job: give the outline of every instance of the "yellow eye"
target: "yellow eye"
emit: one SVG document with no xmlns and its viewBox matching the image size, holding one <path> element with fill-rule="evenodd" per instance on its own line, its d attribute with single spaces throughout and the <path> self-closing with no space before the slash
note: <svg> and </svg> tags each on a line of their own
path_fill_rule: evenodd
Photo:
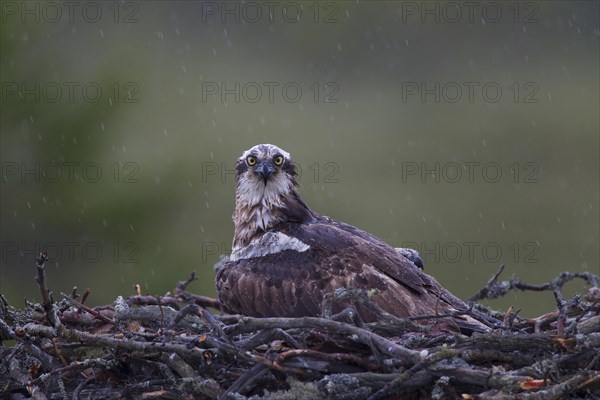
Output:
<svg viewBox="0 0 600 400">
<path fill-rule="evenodd" d="M 282 156 L 279 156 L 275 157 L 274 161 L 275 165 L 279 166 L 282 165 L 284 160 Z"/>
<path fill-rule="evenodd" d="M 247 164 L 250 166 L 251 166 L 255 165 L 257 161 L 255 157 L 253 156 L 248 156 L 246 160 Z"/>
</svg>

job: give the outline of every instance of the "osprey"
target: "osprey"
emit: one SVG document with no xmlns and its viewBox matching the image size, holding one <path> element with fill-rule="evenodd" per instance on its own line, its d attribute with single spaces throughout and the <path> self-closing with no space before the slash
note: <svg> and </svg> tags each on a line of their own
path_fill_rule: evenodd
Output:
<svg viewBox="0 0 600 400">
<path fill-rule="evenodd" d="M 308 207 L 297 192 L 296 170 L 289 153 L 272 144 L 260 144 L 244 152 L 236 163 L 236 197 L 233 219 L 235 230 L 231 257 L 223 262 L 217 272 L 216 284 L 220 301 L 229 311 L 257 317 L 289 317 L 316 316 L 320 314 L 323 296 L 340 288 L 364 289 L 375 293 L 370 300 L 389 313 L 399 317 L 430 316 L 468 310 L 469 306 L 445 289 L 433 278 L 421 271 L 422 264 L 417 252 L 409 249 L 396 249 L 374 236 L 355 227 L 319 214 Z M 452 317 L 457 326 L 466 331 L 486 331 L 487 326 L 468 316 Z M 357 304 L 357 311 L 365 321 L 373 321 L 374 315 Z M 340 311 L 353 304 L 334 304 L 334 311 Z"/>
</svg>

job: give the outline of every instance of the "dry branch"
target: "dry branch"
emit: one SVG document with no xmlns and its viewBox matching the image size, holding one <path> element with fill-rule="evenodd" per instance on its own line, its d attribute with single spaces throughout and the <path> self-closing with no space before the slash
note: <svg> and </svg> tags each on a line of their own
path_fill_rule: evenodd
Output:
<svg viewBox="0 0 600 400">
<path fill-rule="evenodd" d="M 41 294 L 41 305 L 29 303 L 21 310 L 13 309 L 0 295 L 0 398 L 14 399 L 35 398 L 102 399 L 106 398 L 201 399 L 287 398 L 324 399 L 403 399 L 426 398 L 449 399 L 595 399 L 600 393 L 600 293 L 597 276 L 589 273 L 563 273 L 545 284 L 529 284 L 514 277 L 507 281 L 498 281 L 502 268 L 471 300 L 499 297 L 513 290 L 549 290 L 555 294 L 556 308 L 536 318 L 520 318 L 515 312 L 495 313 L 503 322 L 499 323 L 489 316 L 492 332 L 467 336 L 430 329 L 414 322 L 417 318 L 402 319 L 389 315 L 370 302 L 367 293 L 344 291 L 330 294 L 324 301 L 324 318 L 255 318 L 211 313 L 207 308 L 221 311 L 217 300 L 191 293 L 187 288 L 196 278 L 194 274 L 177 284 L 173 292 L 160 296 L 138 294 L 103 307 L 91 307 L 75 300 L 77 290 L 56 304 L 46 283 L 43 254 L 36 263 L 36 278 Z M 380 321 L 364 324 L 351 308 L 336 316 L 328 312 L 327 301 L 338 296 L 359 303 L 381 316 Z M 565 283 L 577 278 L 592 286 L 583 298 L 565 299 L 561 290 Z M 461 313 L 480 316 L 483 308 L 476 306 Z M 422 316 L 426 319 L 444 318 L 448 315 Z"/>
</svg>

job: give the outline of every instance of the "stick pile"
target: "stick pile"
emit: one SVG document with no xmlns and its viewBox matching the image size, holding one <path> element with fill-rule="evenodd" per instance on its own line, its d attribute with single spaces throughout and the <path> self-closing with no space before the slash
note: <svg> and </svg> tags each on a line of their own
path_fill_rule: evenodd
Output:
<svg viewBox="0 0 600 400">
<path fill-rule="evenodd" d="M 46 284 L 44 264 L 46 256 L 42 253 L 37 261 L 37 281 L 41 294 L 42 304 L 27 303 L 23 310 L 14 309 L 0 294 L 0 398 L 15 399 L 298 399 L 543 399 L 600 399 L 600 292 L 598 276 L 590 273 L 564 273 L 548 283 L 535 286 L 518 280 L 497 281 L 502 269 L 470 300 L 474 305 L 472 311 L 487 313 L 500 320 L 489 333 L 466 336 L 453 332 L 431 330 L 410 318 L 402 319 L 384 314 L 379 322 L 364 324 L 350 308 L 339 315 L 323 318 L 256 318 L 222 314 L 218 300 L 193 294 L 185 289 L 196 277 L 179 282 L 172 293 L 161 296 L 138 295 L 127 298 L 119 297 L 112 305 L 91 308 L 84 304 L 90 290 L 79 296 L 75 291 L 56 302 Z M 514 290 L 549 290 L 555 294 L 556 309 L 536 318 L 521 318 L 513 308 L 504 313 L 494 312 L 474 302 L 500 296 Z M 565 301 L 561 286 L 575 278 L 584 280 L 589 287 L 583 295 Z M 356 296 L 356 301 L 366 301 L 364 293 L 345 292 L 331 294 L 335 296 Z M 440 315 L 427 318 L 446 318 Z"/>
</svg>

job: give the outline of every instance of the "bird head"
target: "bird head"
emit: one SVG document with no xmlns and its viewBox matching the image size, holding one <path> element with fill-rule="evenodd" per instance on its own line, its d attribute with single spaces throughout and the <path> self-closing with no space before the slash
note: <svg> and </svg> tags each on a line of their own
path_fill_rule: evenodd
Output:
<svg viewBox="0 0 600 400">
<path fill-rule="evenodd" d="M 278 196 L 284 196 L 290 193 L 296 185 L 296 169 L 289 153 L 274 145 L 268 144 L 260 144 L 251 148 L 243 153 L 236 163 L 236 193 L 239 199 L 244 200 L 246 204 L 253 205 L 266 200 L 269 202 L 276 202 Z"/>
<path fill-rule="evenodd" d="M 244 152 L 238 159 L 236 163 L 236 206 L 232 217 L 235 225 L 234 242 L 234 253 L 251 244 L 252 239 L 257 237 L 285 222 L 308 222 L 313 221 L 319 216 L 308 208 L 301 198 L 297 190 L 296 169 L 289 153 L 274 145 L 268 144 L 259 144 Z"/>
</svg>

